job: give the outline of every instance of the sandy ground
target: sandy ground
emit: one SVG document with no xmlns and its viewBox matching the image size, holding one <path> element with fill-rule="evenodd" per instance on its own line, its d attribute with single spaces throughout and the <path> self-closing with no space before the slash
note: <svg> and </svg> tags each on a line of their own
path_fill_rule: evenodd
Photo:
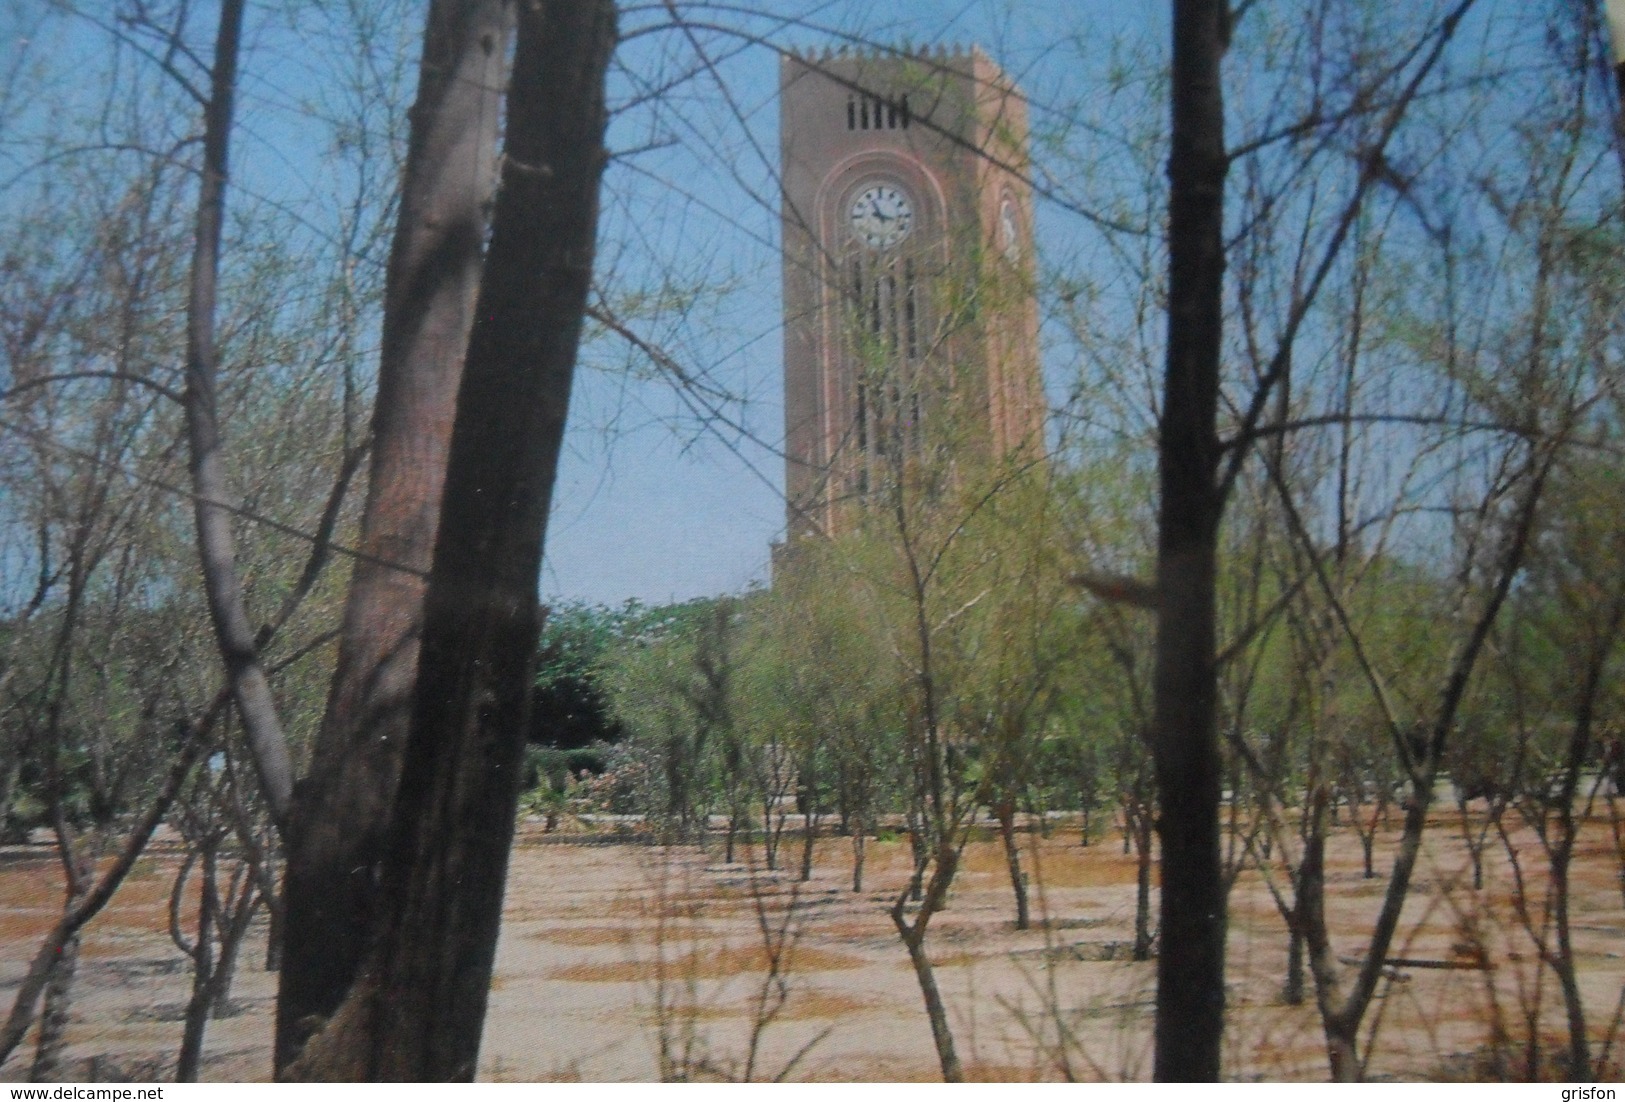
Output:
<svg viewBox="0 0 1625 1102">
<path fill-rule="evenodd" d="M 514 853 L 480 1072 L 493 1080 L 650 1080 L 662 1077 L 846 1080 L 932 1080 L 939 1071 L 915 976 L 887 912 L 907 874 L 907 844 L 870 842 L 866 891 L 852 893 L 850 847 L 844 838 L 821 843 L 812 880 L 721 862 L 717 850 L 567 843 L 528 826 Z M 947 910 L 933 922 L 929 943 L 967 1073 L 972 1079 L 1138 1079 L 1148 1076 L 1154 964 L 1127 960 L 1135 912 L 1134 864 L 1114 837 L 1084 850 L 1071 830 L 1025 840 L 1036 928 L 1017 932 L 1008 876 L 997 845 L 973 843 Z M 1378 1029 L 1370 1076 L 1403 1079 L 1466 1077 L 1494 1036 L 1527 1037 L 1531 1017 L 1548 1045 L 1561 1043 L 1563 1017 L 1555 977 L 1535 967 L 1535 949 L 1504 892 L 1512 879 L 1504 855 L 1491 855 L 1489 892 L 1473 892 L 1460 834 L 1444 819 L 1432 833 L 1392 956 L 1456 967 L 1398 966 L 1367 1019 Z M 146 859 L 87 935 L 76 990 L 69 1056 L 84 1079 L 153 1079 L 171 1076 L 189 982 L 187 962 L 166 936 L 166 908 L 177 855 L 160 851 Z M 1246 1079 L 1323 1079 L 1327 1068 L 1313 999 L 1296 1008 L 1281 1002 L 1288 939 L 1262 877 L 1251 872 L 1239 880 L 1231 897 L 1226 1075 Z M 1592 1035 L 1601 1043 L 1613 1027 L 1625 974 L 1625 918 L 1607 824 L 1595 825 L 1575 870 L 1574 932 Z M 40 935 L 59 911 L 60 873 L 48 849 L 0 850 L 0 998 L 7 1004 Z M 246 950 L 233 995 L 235 1014 L 209 1024 L 205 1078 L 232 1081 L 268 1079 L 274 975 L 263 972 L 264 928 Z M 1362 879 L 1353 835 L 1338 839 L 1331 861 L 1333 932 L 1341 955 L 1360 955 L 1385 881 Z M 1539 848 L 1532 837 L 1519 839 L 1520 864 L 1538 893 Z M 0 1081 L 25 1078 L 31 1053 L 25 1044 L 0 1071 Z M 1464 967 L 1485 955 L 1492 968 Z"/>
</svg>

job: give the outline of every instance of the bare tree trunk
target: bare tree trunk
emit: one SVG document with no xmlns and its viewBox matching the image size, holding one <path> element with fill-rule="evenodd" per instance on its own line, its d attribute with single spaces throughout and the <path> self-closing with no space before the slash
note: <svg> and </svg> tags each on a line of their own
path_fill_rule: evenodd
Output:
<svg viewBox="0 0 1625 1102">
<path fill-rule="evenodd" d="M 176 1082 L 197 1082 L 201 1064 L 209 1007 L 209 995 L 217 963 L 214 952 L 219 900 L 216 878 L 218 836 L 202 841 L 198 858 L 202 879 L 196 938 L 187 948 L 193 962 L 192 990 L 184 1015 L 183 1034 L 177 1060 Z M 185 868 L 177 879 L 171 902 L 171 923 L 178 935 L 185 880 Z"/>
<path fill-rule="evenodd" d="M 17 753 L 0 767 L 0 838 L 3 838 L 6 823 L 9 817 L 14 793 L 21 773 L 22 757 L 21 753 Z M 5 676 L 0 674 L 0 690 L 4 689 Z"/>
<path fill-rule="evenodd" d="M 219 429 L 217 393 L 218 359 L 215 343 L 216 296 L 225 207 L 228 156 L 244 0 L 226 0 L 222 5 L 204 124 L 203 156 L 187 314 L 187 361 L 185 403 L 197 539 L 204 588 L 217 643 L 268 808 L 279 829 L 287 826 L 293 783 L 292 764 L 266 674 L 258 655 L 259 642 L 248 618 L 237 570 L 223 444 Z"/>
<path fill-rule="evenodd" d="M 203 904 L 199 916 L 197 938 L 192 951 L 194 962 L 193 989 L 185 1012 L 182 1044 L 177 1063 L 176 1082 L 197 1082 L 200 1073 L 208 1022 L 224 1017 L 230 1008 L 229 999 L 239 951 L 261 897 L 251 872 L 240 868 L 223 894 L 217 889 L 217 854 L 211 850 L 203 853 Z"/>
<path fill-rule="evenodd" d="M 4 1063 L 26 1035 L 34 1019 L 35 1010 L 50 977 L 53 964 L 85 924 L 107 904 L 139 858 L 157 825 L 164 819 L 207 741 L 207 734 L 226 705 L 227 693 L 221 692 L 205 712 L 194 730 L 187 732 L 187 740 L 158 794 L 128 836 L 118 857 L 77 905 L 71 908 L 43 939 L 18 987 L 4 1025 L 0 1029 L 0 1066 Z"/>
<path fill-rule="evenodd" d="M 77 933 L 68 938 L 51 967 L 46 985 L 34 1058 L 30 1068 L 29 1081 L 37 1083 L 56 1082 L 64 1077 L 63 1061 L 67 1040 L 66 1034 L 72 1007 L 72 992 L 80 949 L 81 939 Z"/>
<path fill-rule="evenodd" d="M 67 1029 L 71 1018 L 73 990 L 81 944 L 81 937 L 75 932 L 66 939 L 51 966 L 45 990 L 38 1037 L 29 1079 L 35 1083 L 60 1081 L 64 1076 L 64 1060 L 67 1044 Z M 92 867 L 76 850 L 59 803 L 57 807 L 57 840 L 68 882 L 64 913 L 71 916 L 89 892 Z"/>
<path fill-rule="evenodd" d="M 215 1021 L 227 1017 L 233 1008 L 230 1000 L 241 949 L 255 912 L 264 900 L 249 882 L 237 896 L 230 913 L 223 917 L 219 955 L 209 1007 L 209 1017 Z"/>
<path fill-rule="evenodd" d="M 943 1076 L 945 1082 L 964 1082 L 964 1074 L 955 1046 L 945 1006 L 935 980 L 934 969 L 924 946 L 931 918 L 943 908 L 948 890 L 957 869 L 960 854 L 945 842 L 940 848 L 929 886 L 924 892 L 920 907 L 912 923 L 904 916 L 910 893 L 906 891 L 898 896 L 891 910 L 892 919 L 907 949 L 921 992 Z"/>
<path fill-rule="evenodd" d="M 489 203 L 494 187 L 503 70 L 511 27 L 511 0 L 435 0 L 429 7 L 398 222 L 388 270 L 368 497 L 362 519 L 361 550 L 351 580 L 334 678 L 309 775 L 300 787 L 288 842 L 283 927 L 285 950 L 277 1008 L 276 1063 L 285 1068 L 313 1029 L 344 1000 L 364 950 L 388 823 L 410 721 L 410 703 L 418 656 L 425 577 L 430 566 L 457 392 L 478 290 Z"/>
<path fill-rule="evenodd" d="M 1582 769 L 1591 756 L 1596 708 L 1604 681 L 1604 674 L 1625 623 L 1625 597 L 1615 596 L 1605 628 L 1594 644 L 1579 695 L 1565 753 L 1563 779 L 1558 789 L 1556 803 L 1557 829 L 1555 843 L 1547 843 L 1552 914 L 1557 944 L 1547 961 L 1559 978 L 1569 1031 L 1568 1078 L 1587 1079 L 1592 1071 L 1583 995 L 1579 987 L 1573 950 L 1570 911 L 1571 892 L 1570 869 L 1580 827 L 1574 809 Z"/>
<path fill-rule="evenodd" d="M 1289 933 L 1287 972 L 1282 991 L 1282 1000 L 1286 1005 L 1297 1006 L 1303 1003 L 1305 991 L 1304 940 L 1295 915 Z"/>
<path fill-rule="evenodd" d="M 906 814 L 906 829 L 908 833 L 913 864 L 913 869 L 908 890 L 910 901 L 921 902 L 923 898 L 925 878 L 925 873 L 929 860 L 924 833 L 923 818 L 912 806 Z"/>
<path fill-rule="evenodd" d="M 1013 801 L 1001 801 L 997 806 L 997 816 L 1005 859 L 1016 903 L 1016 930 L 1026 930 L 1030 928 L 1030 917 L 1026 875 L 1021 866 L 1019 845 L 1015 836 L 1014 823 L 1015 810 Z"/>
<path fill-rule="evenodd" d="M 765 786 L 762 802 L 763 816 L 764 852 L 766 868 L 770 871 L 777 871 L 781 845 L 788 816 L 785 806 L 786 787 L 781 779 L 780 766 L 776 761 L 768 766 L 769 780 Z"/>
<path fill-rule="evenodd" d="M 1387 821 L 1389 801 L 1380 796 L 1369 821 L 1363 825 L 1355 813 L 1351 810 L 1350 818 L 1358 834 L 1362 852 L 1363 866 L 1363 879 L 1373 879 L 1377 876 L 1374 867 L 1374 843 L 1380 820 L 1384 825 Z M 1335 804 L 1332 804 L 1333 820 L 1335 826 Z"/>
<path fill-rule="evenodd" d="M 1482 847 L 1475 844 L 1472 829 L 1472 821 L 1467 799 L 1463 795 L 1461 787 L 1452 782 L 1459 823 L 1464 843 L 1468 851 L 1473 877 L 1473 890 L 1478 891 L 1483 890 L 1483 858 Z"/>
<path fill-rule="evenodd" d="M 1573 1079 L 1587 1079 L 1593 1074 L 1583 998 L 1577 979 L 1570 916 L 1571 887 L 1570 870 L 1581 824 L 1591 813 L 1596 786 L 1577 820 L 1574 807 L 1582 770 L 1593 754 L 1596 717 L 1606 674 L 1625 628 L 1625 594 L 1615 590 L 1603 628 L 1594 638 L 1585 676 L 1579 692 L 1565 755 L 1563 779 L 1558 792 L 1557 809 L 1558 831 L 1556 843 L 1549 851 L 1550 889 L 1554 898 L 1553 914 L 1558 946 L 1551 962 L 1561 984 L 1569 1030 L 1568 1076 Z"/>
<path fill-rule="evenodd" d="M 1316 985 L 1317 1006 L 1321 1014 L 1332 1080 L 1338 1082 L 1355 1082 L 1360 1078 L 1355 1035 L 1360 1019 L 1344 1012 L 1345 1004 L 1340 967 L 1329 941 L 1325 912 L 1325 881 L 1324 858 L 1329 805 L 1333 802 L 1323 787 L 1310 792 L 1303 852 L 1296 879 L 1299 893 L 1295 902 L 1294 916 L 1299 923 Z"/>
<path fill-rule="evenodd" d="M 1216 427 L 1222 325 L 1223 199 L 1227 166 L 1220 64 L 1226 46 L 1228 14 L 1226 0 L 1175 0 L 1173 21 L 1172 142 L 1170 157 L 1168 339 L 1159 445 L 1160 490 L 1157 568 L 1157 629 L 1152 738 L 1161 813 L 1161 951 L 1158 966 L 1154 1075 L 1158 1081 L 1212 1081 L 1219 1076 L 1224 1007 L 1225 902 L 1220 849 L 1219 809 L 1221 776 L 1216 717 L 1216 559 L 1221 504 Z"/>
<path fill-rule="evenodd" d="M 1151 890 L 1153 855 L 1152 841 L 1153 817 L 1151 809 L 1142 802 L 1138 804 L 1135 821 L 1136 875 L 1136 897 L 1135 938 L 1132 953 L 1134 961 L 1150 960 L 1154 939 L 1151 926 Z"/>
<path fill-rule="evenodd" d="M 1566 1077 L 1573 1079 L 1588 1079 L 1592 1072 L 1583 996 L 1579 988 L 1571 937 L 1569 868 L 1574 837 L 1572 822 L 1564 822 L 1560 828 L 1564 833 L 1551 860 L 1551 888 L 1554 898 L 1553 916 L 1557 946 L 1549 961 L 1560 982 L 1568 1025 L 1568 1054 Z"/>
<path fill-rule="evenodd" d="M 528 0 L 519 7 L 517 45 L 507 110 L 507 140 L 488 258 L 457 404 L 442 513 L 428 588 L 412 724 L 387 850 L 375 933 L 361 973 L 343 1005 L 287 1072 L 293 1078 L 429 1081 L 471 1080 L 475 1070 L 499 925 L 541 616 L 536 591 L 546 524 L 591 273 L 606 120 L 604 79 L 615 36 L 615 8 L 609 0 Z"/>
<path fill-rule="evenodd" d="M 1287 916 L 1289 937 L 1287 973 L 1283 987 L 1282 998 L 1287 1005 L 1302 1005 L 1305 993 L 1305 945 L 1304 926 L 1301 907 L 1305 894 L 1304 882 L 1305 870 L 1301 861 L 1299 867 L 1293 874 L 1293 905 Z"/>
<path fill-rule="evenodd" d="M 1353 1025 L 1339 1017 L 1328 1023 L 1325 1031 L 1332 1082 L 1341 1083 L 1355 1083 L 1361 1080 L 1361 1069 L 1357 1054 L 1357 1039 Z"/>
<path fill-rule="evenodd" d="M 1608 797 L 1609 819 L 1616 863 L 1616 880 L 1620 891 L 1621 905 L 1625 907 L 1625 815 L 1621 814 L 1617 793 Z"/>
<path fill-rule="evenodd" d="M 812 877 L 815 847 L 818 834 L 820 817 L 809 802 L 808 809 L 803 815 L 804 837 L 799 879 L 803 882 L 809 882 Z"/>
</svg>

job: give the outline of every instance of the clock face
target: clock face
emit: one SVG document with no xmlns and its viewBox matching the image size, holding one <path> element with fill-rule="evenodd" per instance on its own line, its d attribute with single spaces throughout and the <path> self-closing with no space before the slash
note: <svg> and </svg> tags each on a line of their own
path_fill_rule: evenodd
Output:
<svg viewBox="0 0 1625 1102">
<path fill-rule="evenodd" d="M 852 202 L 848 216 L 852 232 L 862 242 L 872 249 L 889 249 L 901 242 L 911 230 L 913 217 L 912 207 L 906 195 L 898 188 L 889 184 L 877 183 L 863 188 Z"/>
<path fill-rule="evenodd" d="M 1017 226 L 1016 210 L 1012 199 L 1005 197 L 1001 203 L 999 211 L 999 244 L 1006 258 L 1013 262 L 1020 258 L 1021 244 Z"/>
</svg>

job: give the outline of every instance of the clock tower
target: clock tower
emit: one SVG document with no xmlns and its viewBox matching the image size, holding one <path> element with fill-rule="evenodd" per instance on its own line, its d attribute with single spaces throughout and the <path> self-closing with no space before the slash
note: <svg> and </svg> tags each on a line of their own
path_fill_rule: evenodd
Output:
<svg viewBox="0 0 1625 1102">
<path fill-rule="evenodd" d="M 786 55 L 781 62 L 781 147 L 788 542 L 819 532 L 833 537 L 851 529 L 856 511 L 921 455 L 992 458 L 1042 454 L 1045 405 L 1039 371 L 1026 107 L 1019 92 L 985 53 L 970 51 L 822 52 Z"/>
</svg>

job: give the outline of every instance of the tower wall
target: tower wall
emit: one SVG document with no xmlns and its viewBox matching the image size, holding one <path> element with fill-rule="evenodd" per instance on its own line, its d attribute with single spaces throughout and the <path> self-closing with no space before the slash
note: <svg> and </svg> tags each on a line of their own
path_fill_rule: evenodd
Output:
<svg viewBox="0 0 1625 1102">
<path fill-rule="evenodd" d="M 975 50 L 899 55 L 827 53 L 784 56 L 781 65 L 781 167 L 785 334 L 785 400 L 789 538 L 844 532 L 874 484 L 879 459 L 916 446 L 925 432 L 952 422 L 955 446 L 995 456 L 1042 451 L 1044 401 L 1039 373 L 1030 186 L 1026 185 L 1028 128 L 1021 95 L 987 56 Z"/>
</svg>

